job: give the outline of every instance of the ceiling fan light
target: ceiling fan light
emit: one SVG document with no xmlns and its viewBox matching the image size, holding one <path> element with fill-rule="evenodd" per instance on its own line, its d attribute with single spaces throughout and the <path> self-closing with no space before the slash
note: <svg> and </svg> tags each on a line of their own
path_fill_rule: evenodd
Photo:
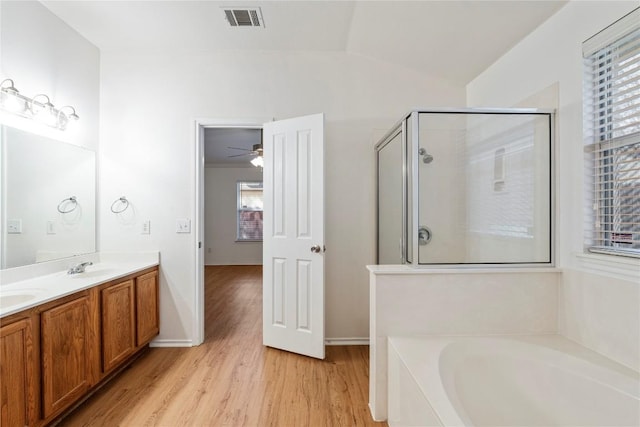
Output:
<svg viewBox="0 0 640 427">
<path fill-rule="evenodd" d="M 251 160 L 251 164 L 256 167 L 263 167 L 264 165 L 264 160 L 262 156 L 257 156 Z"/>
</svg>

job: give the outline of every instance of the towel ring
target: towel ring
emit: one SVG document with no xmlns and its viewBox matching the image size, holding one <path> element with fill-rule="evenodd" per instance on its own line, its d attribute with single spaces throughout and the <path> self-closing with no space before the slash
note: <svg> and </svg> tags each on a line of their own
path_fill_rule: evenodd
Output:
<svg viewBox="0 0 640 427">
<path fill-rule="evenodd" d="M 58 204 L 57 209 L 59 213 L 64 214 L 70 213 L 74 211 L 77 208 L 78 204 L 77 200 L 75 196 L 73 196 L 66 199 L 64 199 Z M 71 208 L 67 210 L 63 209 L 63 205 L 67 205 L 65 204 L 72 204 Z"/>
<path fill-rule="evenodd" d="M 129 202 L 124 195 L 114 201 L 111 206 L 111 211 L 116 214 L 118 214 L 124 212 L 129 206 Z M 117 210 L 113 207 L 115 207 L 117 203 L 121 203 L 125 206 L 121 208 L 122 209 Z"/>
</svg>

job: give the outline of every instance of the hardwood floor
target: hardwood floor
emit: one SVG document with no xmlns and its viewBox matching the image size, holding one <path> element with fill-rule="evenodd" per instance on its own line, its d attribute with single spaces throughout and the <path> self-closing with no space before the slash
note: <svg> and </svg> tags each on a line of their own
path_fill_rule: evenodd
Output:
<svg viewBox="0 0 640 427">
<path fill-rule="evenodd" d="M 387 424 L 372 422 L 368 408 L 368 365 L 369 355 L 367 346 L 327 346 L 326 359 L 322 361 L 262 346 L 262 271 L 260 266 L 226 266 L 221 267 L 206 267 L 205 276 L 206 313 L 205 344 L 191 348 L 153 348 L 129 368 L 99 391 L 60 424 L 66 426 L 321 426 L 370 426 Z"/>
</svg>

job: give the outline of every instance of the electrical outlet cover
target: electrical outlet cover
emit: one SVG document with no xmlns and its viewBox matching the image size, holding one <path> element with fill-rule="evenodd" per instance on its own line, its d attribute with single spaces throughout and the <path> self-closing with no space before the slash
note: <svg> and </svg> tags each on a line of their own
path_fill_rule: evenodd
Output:
<svg viewBox="0 0 640 427">
<path fill-rule="evenodd" d="M 7 220 L 7 233 L 10 234 L 21 234 L 22 232 L 22 220 L 20 219 L 11 219 Z"/>
<path fill-rule="evenodd" d="M 191 226 L 190 219 L 177 219 L 176 222 L 176 233 L 190 233 L 191 231 Z"/>
</svg>

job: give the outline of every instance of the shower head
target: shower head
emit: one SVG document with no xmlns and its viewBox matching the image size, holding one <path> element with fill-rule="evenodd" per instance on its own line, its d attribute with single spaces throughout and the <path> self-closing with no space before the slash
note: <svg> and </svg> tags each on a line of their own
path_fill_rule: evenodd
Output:
<svg viewBox="0 0 640 427">
<path fill-rule="evenodd" d="M 423 157 L 423 163 L 428 164 L 432 162 L 434 158 L 432 155 L 427 153 L 426 149 L 422 148 L 420 148 L 419 151 L 419 155 L 422 155 Z"/>
</svg>

